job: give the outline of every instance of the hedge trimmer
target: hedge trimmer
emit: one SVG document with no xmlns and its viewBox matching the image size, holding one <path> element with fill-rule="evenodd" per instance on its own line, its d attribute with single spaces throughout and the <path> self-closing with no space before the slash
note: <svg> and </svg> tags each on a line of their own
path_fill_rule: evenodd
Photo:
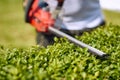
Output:
<svg viewBox="0 0 120 80">
<path fill-rule="evenodd" d="M 55 25 L 51 26 L 54 21 L 54 20 L 51 19 L 50 21 L 51 15 L 47 10 L 49 9 L 47 8 L 48 4 L 47 3 L 39 4 L 40 2 L 40 0 L 28 0 L 27 7 L 26 5 L 25 12 L 25 21 L 31 24 L 39 31 L 44 32 L 49 31 L 53 33 L 62 37 L 65 37 L 72 42 L 82 47 L 83 48 L 88 48 L 88 52 L 89 51 L 94 54 L 98 56 L 103 58 L 107 58 L 108 55 L 101 51 L 86 44 L 80 41 L 69 35 L 65 33 L 60 31 L 53 26 Z M 49 22 L 51 25 L 50 26 L 45 24 L 47 22 Z M 45 14 L 46 14 L 46 16 L 42 15 Z M 41 20 L 42 18 L 42 22 Z M 43 26 L 44 24 L 44 28 Z"/>
</svg>

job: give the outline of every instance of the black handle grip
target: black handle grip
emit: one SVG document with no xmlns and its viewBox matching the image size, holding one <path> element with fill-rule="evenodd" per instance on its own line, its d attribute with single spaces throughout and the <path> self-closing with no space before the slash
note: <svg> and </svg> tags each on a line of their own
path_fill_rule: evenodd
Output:
<svg viewBox="0 0 120 80">
<path fill-rule="evenodd" d="M 32 5 L 34 0 L 28 0 L 28 2 L 25 8 L 25 22 L 29 23 L 29 19 L 30 21 L 29 16 L 28 14 Z"/>
<path fill-rule="evenodd" d="M 48 5 L 46 2 L 42 1 L 39 2 L 39 7 L 42 8 L 49 6 Z"/>
</svg>

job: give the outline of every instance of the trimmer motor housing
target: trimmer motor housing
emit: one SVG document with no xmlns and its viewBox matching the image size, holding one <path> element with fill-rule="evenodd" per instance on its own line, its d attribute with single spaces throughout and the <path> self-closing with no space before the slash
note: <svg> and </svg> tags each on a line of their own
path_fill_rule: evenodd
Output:
<svg viewBox="0 0 120 80">
<path fill-rule="evenodd" d="M 42 8 L 44 8 L 48 6 L 48 4 L 42 0 L 28 0 L 28 2 L 25 9 L 25 20 L 28 24 L 29 23 L 37 29 L 38 31 L 43 32 L 47 32 L 48 30 L 48 26 L 50 26 L 46 24 L 46 22 L 50 24 L 51 25 L 53 25 L 54 21 L 55 20 L 51 18 L 51 14 L 47 11 Z"/>
</svg>

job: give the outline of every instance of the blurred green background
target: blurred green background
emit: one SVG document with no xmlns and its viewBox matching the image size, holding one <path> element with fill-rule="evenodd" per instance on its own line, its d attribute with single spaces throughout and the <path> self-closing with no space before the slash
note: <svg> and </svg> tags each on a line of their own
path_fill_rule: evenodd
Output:
<svg viewBox="0 0 120 80">
<path fill-rule="evenodd" d="M 30 25 L 25 23 L 24 20 L 24 12 L 23 8 L 22 3 L 23 0 L 0 0 L 0 45 L 14 47 L 21 47 L 19 48 L 29 47 L 36 44 L 35 41 L 35 35 L 36 37 L 35 29 Z M 111 11 L 103 10 L 103 12 L 105 15 L 107 22 L 107 24 L 111 23 L 113 24 L 120 25 L 120 13 Z"/>
<path fill-rule="evenodd" d="M 23 0 L 0 0 L 0 45 L 15 47 L 28 47 L 32 45 L 35 45 L 35 31 L 33 27 L 31 27 L 31 25 L 25 23 L 24 20 L 24 10 L 22 4 Z"/>
</svg>

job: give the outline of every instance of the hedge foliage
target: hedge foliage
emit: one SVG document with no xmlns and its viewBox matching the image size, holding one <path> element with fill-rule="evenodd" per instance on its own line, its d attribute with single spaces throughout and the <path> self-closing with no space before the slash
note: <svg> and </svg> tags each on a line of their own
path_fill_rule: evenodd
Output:
<svg viewBox="0 0 120 80">
<path fill-rule="evenodd" d="M 57 39 L 59 38 L 55 38 L 55 42 L 54 45 L 51 45 L 46 48 L 37 46 L 33 46 L 29 48 L 25 49 L 13 48 L 6 48 L 3 46 L 0 47 L 0 80 L 48 80 L 120 80 L 120 26 L 110 24 L 110 25 L 103 27 L 98 28 L 94 30 L 91 32 L 86 32 L 81 36 L 76 36 L 76 38 L 84 42 L 85 43 L 90 45 L 110 55 L 108 59 L 101 59 L 94 55 L 92 55 L 88 52 L 87 48 L 81 48 L 68 41 L 67 39 L 63 38 Z"/>
</svg>

